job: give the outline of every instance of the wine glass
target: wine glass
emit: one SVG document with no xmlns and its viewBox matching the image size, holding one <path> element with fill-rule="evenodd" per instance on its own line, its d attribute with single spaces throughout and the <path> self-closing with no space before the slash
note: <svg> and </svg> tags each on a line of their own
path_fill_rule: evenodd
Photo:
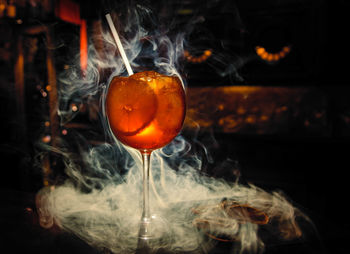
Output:
<svg viewBox="0 0 350 254">
<path fill-rule="evenodd" d="M 153 150 L 163 147 L 173 140 L 181 130 L 185 116 L 186 107 L 185 102 L 185 93 L 182 83 L 178 77 L 162 75 L 154 71 L 144 71 L 132 75 L 128 77 L 114 77 L 110 82 L 106 96 L 105 109 L 110 128 L 115 137 L 125 145 L 136 149 L 141 153 L 143 166 L 143 193 L 142 214 L 140 227 L 139 238 L 143 240 L 147 240 L 156 237 L 155 229 L 152 224 L 153 219 L 150 211 L 149 194 L 149 171 L 151 154 Z"/>
</svg>

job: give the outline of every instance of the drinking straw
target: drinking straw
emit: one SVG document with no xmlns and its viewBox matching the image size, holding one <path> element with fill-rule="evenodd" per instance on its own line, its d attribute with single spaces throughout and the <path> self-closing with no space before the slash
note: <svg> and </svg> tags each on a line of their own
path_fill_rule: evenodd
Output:
<svg viewBox="0 0 350 254">
<path fill-rule="evenodd" d="M 114 25 L 111 17 L 109 13 L 105 15 L 106 18 L 109 26 L 111 30 L 112 34 L 117 45 L 119 51 L 121 55 L 123 61 L 125 65 L 129 76 L 130 76 L 134 74 L 126 55 L 123 47 L 118 34 Z"/>
</svg>

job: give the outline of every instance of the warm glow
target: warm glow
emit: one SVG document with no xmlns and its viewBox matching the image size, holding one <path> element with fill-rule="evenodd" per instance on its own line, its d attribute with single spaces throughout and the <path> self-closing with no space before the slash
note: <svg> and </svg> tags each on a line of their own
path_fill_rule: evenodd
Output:
<svg viewBox="0 0 350 254">
<path fill-rule="evenodd" d="M 47 92 L 42 89 L 40 89 L 40 92 L 43 97 L 47 97 L 48 93 L 47 95 Z"/>
<path fill-rule="evenodd" d="M 260 55 L 261 55 L 265 52 L 266 52 L 264 48 L 260 47 L 257 47 L 256 50 L 257 54 Z"/>
<path fill-rule="evenodd" d="M 204 51 L 202 55 L 198 56 L 194 56 L 189 53 L 189 51 L 185 50 L 184 52 L 184 56 L 188 62 L 195 63 L 201 63 L 207 60 L 212 54 L 212 50 L 208 49 Z"/>
<path fill-rule="evenodd" d="M 72 0 L 59 0 L 55 7 L 55 12 L 56 16 L 65 21 L 76 25 L 80 25 L 80 61 L 81 69 L 83 74 L 85 73 L 87 68 L 88 54 L 87 28 L 86 21 L 85 19 L 81 19 L 80 10 L 80 5 L 74 1 Z"/>
<path fill-rule="evenodd" d="M 71 110 L 74 112 L 78 111 L 78 109 L 77 105 L 73 104 L 72 103 Z"/>
<path fill-rule="evenodd" d="M 267 52 L 265 48 L 260 46 L 257 46 L 255 49 L 256 53 L 261 59 L 266 61 L 269 62 L 276 62 L 284 58 L 289 54 L 291 50 L 291 46 L 284 46 L 280 52 L 274 53 Z"/>
<path fill-rule="evenodd" d="M 84 20 L 81 20 L 80 33 L 80 63 L 83 74 L 85 73 L 87 69 L 88 55 L 88 48 L 87 35 L 87 31 L 86 20 L 82 19 Z"/>
<path fill-rule="evenodd" d="M 79 4 L 71 0 L 59 0 L 61 1 L 57 1 L 57 3 L 55 6 L 55 12 L 56 16 L 67 22 L 72 23 L 78 25 L 80 25 L 81 21 L 80 16 L 80 8 Z"/>
<path fill-rule="evenodd" d="M 49 135 L 45 135 L 47 136 L 42 137 L 42 142 L 47 143 L 49 143 L 51 140 L 51 136 Z"/>
<path fill-rule="evenodd" d="M 136 136 L 141 137 L 145 137 L 153 134 L 153 135 L 157 133 L 157 129 L 154 123 L 152 122 L 149 126 L 143 129 L 140 133 L 136 134 Z"/>
</svg>

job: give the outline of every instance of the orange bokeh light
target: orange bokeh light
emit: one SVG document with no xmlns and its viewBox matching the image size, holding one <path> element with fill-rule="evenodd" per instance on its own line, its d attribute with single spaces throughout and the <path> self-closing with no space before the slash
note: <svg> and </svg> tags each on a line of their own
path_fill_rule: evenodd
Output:
<svg viewBox="0 0 350 254">
<path fill-rule="evenodd" d="M 271 53 L 267 51 L 266 50 L 264 47 L 258 46 L 255 49 L 256 54 L 263 60 L 267 61 L 268 62 L 276 62 L 284 58 L 289 54 L 291 50 L 291 46 L 284 46 L 281 51 L 280 51 L 276 53 Z"/>
</svg>

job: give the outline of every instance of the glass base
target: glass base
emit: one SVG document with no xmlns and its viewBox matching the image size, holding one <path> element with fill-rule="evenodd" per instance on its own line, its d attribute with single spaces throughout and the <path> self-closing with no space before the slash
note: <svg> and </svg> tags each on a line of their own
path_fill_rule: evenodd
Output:
<svg viewBox="0 0 350 254">
<path fill-rule="evenodd" d="M 149 218 L 143 218 L 140 223 L 140 228 L 138 238 L 138 249 L 149 249 L 151 254 L 153 252 L 150 250 L 158 249 L 163 247 L 171 242 L 171 232 L 168 224 L 163 218 L 153 215 Z"/>
</svg>

